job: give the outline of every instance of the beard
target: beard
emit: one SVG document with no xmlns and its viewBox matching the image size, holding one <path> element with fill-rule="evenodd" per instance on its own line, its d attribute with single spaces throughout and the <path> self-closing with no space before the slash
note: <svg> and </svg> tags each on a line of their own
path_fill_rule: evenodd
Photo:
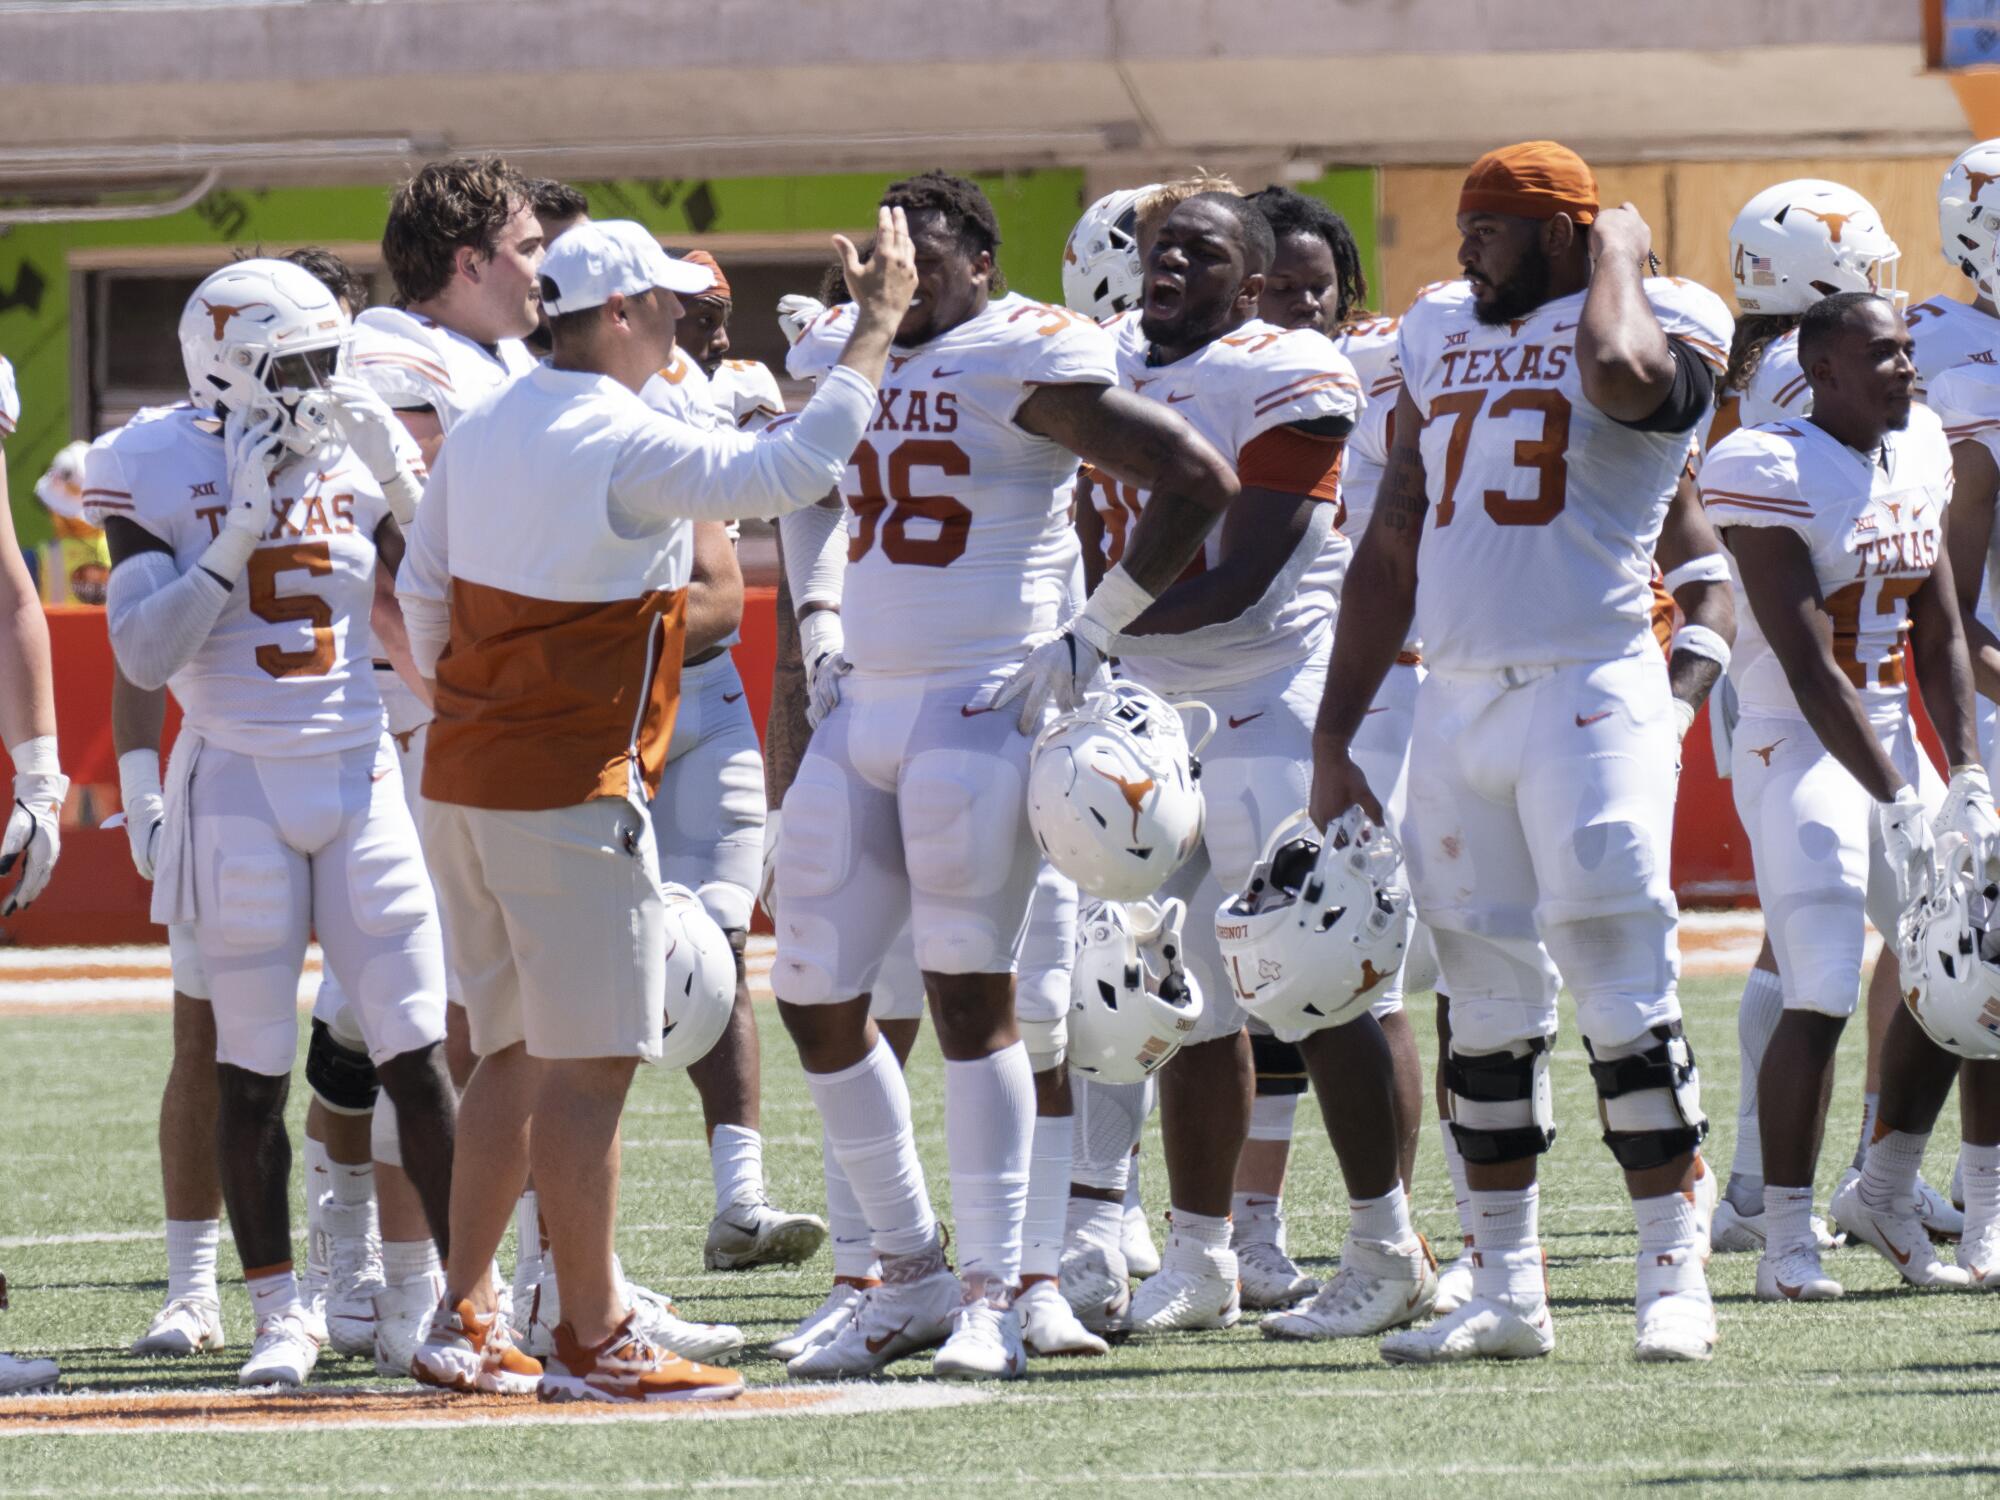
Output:
<svg viewBox="0 0 2000 1500">
<path fill-rule="evenodd" d="M 1493 284 L 1493 296 L 1487 301 L 1475 301 L 1474 310 L 1479 323 L 1491 326 L 1510 322 L 1525 317 L 1548 300 L 1551 281 L 1551 265 L 1538 245 L 1524 255 L 1511 276 L 1504 282 Z"/>
</svg>

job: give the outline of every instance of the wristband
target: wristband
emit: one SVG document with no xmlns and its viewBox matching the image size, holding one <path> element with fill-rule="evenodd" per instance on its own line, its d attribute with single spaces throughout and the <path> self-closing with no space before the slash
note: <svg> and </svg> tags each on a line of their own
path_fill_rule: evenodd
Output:
<svg viewBox="0 0 2000 1500">
<path fill-rule="evenodd" d="M 815 609 L 798 620 L 802 659 L 809 664 L 827 655 L 838 653 L 844 649 L 844 628 L 838 610 Z"/>
<path fill-rule="evenodd" d="M 417 505 L 423 493 L 423 487 L 406 466 L 400 466 L 390 479 L 379 482 L 384 499 L 391 515 L 400 526 L 407 526 L 413 521 Z"/>
<path fill-rule="evenodd" d="M 159 798 L 162 794 L 161 772 L 158 751 L 148 748 L 140 748 L 126 752 L 118 758 L 119 781 L 121 792 L 121 804 L 128 810 L 146 797 Z"/>
<path fill-rule="evenodd" d="M 1673 633 L 1670 642 L 1670 654 L 1683 651 L 1716 662 L 1726 672 L 1731 659 L 1731 648 L 1721 635 L 1710 627 L 1697 624 L 1684 624 Z"/>
<path fill-rule="evenodd" d="M 1661 582 L 1670 595 L 1686 584 L 1699 582 L 1728 583 L 1731 577 L 1727 557 L 1719 551 L 1691 559 L 1665 574 Z"/>
<path fill-rule="evenodd" d="M 53 735 L 43 735 L 30 738 L 8 748 L 16 775 L 60 775 L 60 768 L 57 737 Z"/>
<path fill-rule="evenodd" d="M 233 581 L 242 575 L 250 555 L 256 549 L 260 536 L 249 531 L 225 526 L 197 561 L 197 565 L 213 575 L 226 588 L 233 588 Z"/>
</svg>

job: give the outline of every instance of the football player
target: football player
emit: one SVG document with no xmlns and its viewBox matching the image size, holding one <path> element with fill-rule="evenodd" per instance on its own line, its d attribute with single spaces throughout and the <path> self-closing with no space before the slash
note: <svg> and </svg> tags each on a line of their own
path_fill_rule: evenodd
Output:
<svg viewBox="0 0 2000 1500">
<path fill-rule="evenodd" d="M 877 415 L 850 462 L 850 532 L 838 658 L 814 659 L 813 693 L 829 702 L 785 801 L 776 882 L 778 953 L 771 981 L 838 1159 L 869 1224 L 884 1270 L 846 1328 L 787 1366 L 803 1379 L 860 1375 L 942 1342 L 933 1373 L 950 1377 L 1018 1377 L 1026 1362 L 1015 1310 L 1040 1067 L 1052 1073 L 1062 1047 L 1060 1018 L 1022 1027 L 1016 1023 L 1014 970 L 1041 861 L 1025 821 L 1025 768 L 1039 706 L 1021 712 L 995 699 L 1026 648 L 1055 632 L 1076 556 L 1067 510 L 1076 453 L 1163 497 L 1087 607 L 1020 667 L 1020 691 L 1077 703 L 1103 657 L 1093 646 L 1131 620 L 1187 562 L 1237 486 L 1220 458 L 1171 411 L 1120 392 L 1109 338 L 1086 318 L 991 289 L 999 232 L 990 205 L 972 182 L 933 172 L 890 187 L 883 201 L 907 211 L 918 257 L 919 291 L 896 337 Z M 906 917 L 943 1051 L 959 1276 L 949 1270 L 916 1155 L 902 1073 L 868 1016 L 869 992 Z M 851 309 L 830 308 L 793 347 L 789 368 L 802 378 L 823 370 L 854 320 Z M 782 539 L 801 550 L 793 578 L 807 578 L 817 546 L 788 525 Z"/>
<path fill-rule="evenodd" d="M 0 848 L 0 876 L 19 871 L 19 880 L 0 908 L 9 913 L 29 905 L 46 886 L 60 854 L 59 822 L 69 780 L 60 773 L 47 624 L 35 586 L 16 539 L 6 485 L 4 446 L 21 414 L 12 364 L 0 355 L 0 665 L 0 734 L 15 768 L 13 802 Z M 60 1373 L 55 1361 L 0 1352 L 0 1395 L 52 1390 Z M 6 1306 L 6 1279 L 0 1275 L 0 1310 Z"/>
<path fill-rule="evenodd" d="M 1917 787 L 1918 748 L 1904 688 L 1905 645 L 1953 765 L 1938 825 L 1982 842 L 2000 835 L 1973 725 L 1971 677 L 1942 530 L 1953 483 L 1951 455 L 1938 418 L 1916 404 L 1913 344 L 1893 301 L 1862 290 L 1823 297 L 1800 320 L 1797 345 L 1813 401 L 1810 417 L 1742 429 L 1716 446 L 1702 466 L 1702 496 L 1732 551 L 1750 608 L 1736 679 L 1742 705 L 1732 769 L 1736 800 L 1755 853 L 1760 903 L 1769 916 L 1785 1000 L 1759 1075 L 1765 1245 L 1756 1276 L 1759 1298 L 1817 1300 L 1841 1296 L 1841 1285 L 1825 1274 L 1810 1219 L 1813 1176 L 1834 1049 L 1860 989 L 1864 912 L 1882 932 L 1897 932 L 1902 909 L 1928 889 L 1933 863 L 1930 812 Z M 1966 1285 L 1965 1271 L 1939 1263 L 1910 1194 L 1928 1131 L 1877 1128 L 1864 1174 L 1836 1193 L 1833 1216 L 1852 1235 L 1882 1250 L 1915 1285 Z M 1891 1021 L 1884 1049 L 1884 1082 L 1919 1071 L 1941 1084 L 1930 1114 L 1957 1068 L 1914 1024 Z"/>
<path fill-rule="evenodd" d="M 399 1103 L 404 1152 L 434 1238 L 445 1236 L 455 1109 L 443 1061 L 442 955 L 434 907 L 367 658 L 377 550 L 400 554 L 397 512 L 412 514 L 418 489 L 416 448 L 380 405 L 350 407 L 329 391 L 349 330 L 336 298 L 305 270 L 284 261 L 247 260 L 210 275 L 188 302 L 180 332 L 193 405 L 150 410 L 91 449 L 86 512 L 105 525 L 114 560 L 108 618 L 120 670 L 142 689 L 171 685 L 187 714 L 167 777 L 163 824 L 155 845 L 155 920 L 191 923 L 213 994 L 222 1188 L 257 1316 L 257 1340 L 240 1377 L 245 1384 L 301 1383 L 314 1364 L 326 1329 L 301 1295 L 291 1260 L 284 1105 L 296 1047 L 296 989 L 306 941 L 316 931 L 387 1093 Z"/>
<path fill-rule="evenodd" d="M 1630 206 L 1601 211 L 1588 165 L 1556 142 L 1529 142 L 1491 152 L 1473 165 L 1460 195 L 1460 263 L 1467 277 L 1419 297 L 1399 330 L 1404 384 L 1376 512 L 1354 558 L 1315 740 L 1314 817 L 1324 823 L 1357 803 L 1378 820 L 1382 805 L 1352 755 L 1353 739 L 1416 618 L 1430 670 L 1418 694 L 1409 778 L 1406 852 L 1418 913 L 1432 930 L 1451 1008 L 1451 1113 L 1476 1216 L 1474 1296 L 1445 1318 L 1383 1341 L 1392 1363 L 1540 1356 L 1554 1347 L 1538 1226 L 1537 1160 L 1554 1136 L 1547 1066 L 1560 972 L 1574 992 L 1610 1148 L 1625 1172 L 1639 1227 L 1637 1352 L 1642 1359 L 1707 1359 L 1716 1334 L 1703 1268 L 1706 1230 L 1695 1205 L 1696 1151 L 1706 1126 L 1676 994 L 1677 950 L 1668 860 L 1679 719 L 1650 629 L 1652 548 L 1728 343 L 1727 313 L 1701 289 L 1646 277 L 1650 232 Z"/>
</svg>

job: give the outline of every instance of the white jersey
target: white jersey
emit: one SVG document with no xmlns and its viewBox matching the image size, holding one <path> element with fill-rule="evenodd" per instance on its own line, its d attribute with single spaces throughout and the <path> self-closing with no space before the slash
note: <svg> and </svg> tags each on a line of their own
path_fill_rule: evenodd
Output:
<svg viewBox="0 0 2000 1500">
<path fill-rule="evenodd" d="M 1914 343 L 1920 396 L 1928 401 L 1928 391 L 1945 372 L 1965 364 L 1993 365 L 2000 362 L 2000 318 L 1983 313 L 1969 304 L 1940 296 L 1906 309 L 1905 322 Z"/>
<path fill-rule="evenodd" d="M 668 364 L 648 379 L 640 394 L 647 404 L 692 426 L 703 429 L 714 429 L 718 424 L 717 407 L 709 378 L 685 352 L 676 347 Z"/>
<path fill-rule="evenodd" d="M 1116 385 L 1119 375 L 1111 338 L 1087 318 L 1013 294 L 993 300 L 983 312 L 918 347 L 892 347 L 869 432 L 853 453 L 844 485 L 849 546 L 842 610 L 846 655 L 859 672 L 891 674 L 967 673 L 1020 658 L 1025 646 L 1057 629 L 1078 552 L 1068 517 L 1078 460 L 1067 449 L 1018 427 L 1015 413 L 1038 386 L 1052 384 Z M 854 308 L 843 304 L 822 314 L 790 352 L 787 369 L 796 379 L 817 379 L 837 362 L 853 326 Z"/>
<path fill-rule="evenodd" d="M 18 423 L 21 409 L 13 367 L 4 356 L 0 356 L 0 442 L 13 434 Z"/>
<path fill-rule="evenodd" d="M 273 520 L 200 649 L 168 684 L 191 726 L 212 743 L 244 755 L 282 757 L 329 754 L 372 743 L 383 734 L 383 711 L 371 662 L 376 530 L 389 511 L 376 482 L 350 451 L 323 469 L 296 459 L 277 471 L 272 480 Z M 99 527 L 111 516 L 127 520 L 168 545 L 182 574 L 193 568 L 221 529 L 230 487 L 219 422 L 211 414 L 183 405 L 142 410 L 126 426 L 97 440 L 85 460 L 85 516 Z"/>
<path fill-rule="evenodd" d="M 1876 723 L 1897 723 L 1906 712 L 1903 655 L 1909 597 L 1928 579 L 1942 548 L 1942 523 L 1954 482 L 1950 450 L 1937 416 L 1921 405 L 1913 407 L 1907 430 L 1886 434 L 1879 456 L 1858 453 L 1809 420 L 1739 429 L 1710 451 L 1701 473 L 1701 496 L 1717 528 L 1784 527 L 1807 542 L 1833 632 L 1833 652 Z M 1737 592 L 1737 636 L 1730 671 L 1744 713 L 1800 715 L 1797 701 L 1780 662 L 1767 643 L 1739 583 Z"/>
<path fill-rule="evenodd" d="M 373 387 L 393 409 L 432 408 L 444 432 L 486 395 L 534 367 L 537 361 L 520 340 L 508 338 L 488 347 L 421 316 L 393 307 L 370 307 L 356 316 L 348 367 Z"/>
<path fill-rule="evenodd" d="M 1971 361 L 1938 373 L 1928 391 L 1928 404 L 1943 425 L 1947 440 L 1954 445 L 1964 441 L 1978 441 L 2000 462 L 2000 365 Z M 1995 524 L 1988 539 L 1986 568 L 1981 591 L 1979 618 L 1992 627 L 1991 604 L 2000 588 L 2000 524 Z"/>
<path fill-rule="evenodd" d="M 1244 463 L 1246 449 L 1267 433 L 1313 420 L 1359 417 L 1363 399 L 1353 367 L 1325 336 L 1313 330 L 1284 330 L 1257 319 L 1171 364 L 1154 366 L 1138 312 L 1131 310 L 1106 325 L 1117 343 L 1120 381 L 1128 389 L 1171 406 L 1237 469 L 1246 487 L 1257 483 L 1257 474 Z M 1160 649 L 1144 652 L 1120 649 L 1121 672 L 1163 694 L 1182 694 L 1246 681 L 1311 658 L 1329 639 L 1336 600 L 1352 551 L 1351 543 L 1336 531 L 1307 566 L 1291 596 L 1269 622 L 1250 629 L 1227 621 L 1203 631 L 1202 644 L 1165 635 L 1142 638 Z M 1150 494 L 1093 473 L 1090 496 L 1100 515 L 1108 563 L 1115 563 Z M 1223 527 L 1212 528 L 1193 567 L 1198 572 L 1221 561 Z M 1336 480 L 1340 451 L 1328 449 Z M 1338 504 L 1331 484 L 1323 499 Z"/>
<path fill-rule="evenodd" d="M 1406 384 L 1425 424 L 1420 440 L 1429 501 L 1418 558 L 1417 622 L 1429 663 L 1449 671 L 1495 671 L 1513 666 L 1579 664 L 1653 651 L 1653 548 L 1688 454 L 1691 433 L 1638 431 L 1601 413 L 1585 396 L 1573 352 L 1586 291 L 1548 301 L 1520 320 L 1489 326 L 1477 320 L 1469 286 L 1456 281 L 1420 297 L 1403 319 L 1400 356 Z M 1648 277 L 1644 291 L 1665 333 L 1690 345 L 1719 371 L 1726 359 L 1733 324 L 1722 302 L 1698 284 Z"/>
<path fill-rule="evenodd" d="M 754 431 L 786 413 L 785 401 L 774 375 L 764 364 L 753 360 L 725 359 L 709 378 L 712 402 L 722 419 L 739 428 Z"/>
<path fill-rule="evenodd" d="M 1340 486 L 1344 515 L 1342 528 L 1348 537 L 1358 539 L 1365 531 L 1372 514 L 1391 445 L 1391 422 L 1403 385 L 1399 354 L 1400 317 L 1369 315 L 1348 324 L 1334 336 L 1334 344 L 1352 364 L 1366 396 L 1366 405 L 1347 445 Z"/>
<path fill-rule="evenodd" d="M 1811 414 L 1812 402 L 1810 383 L 1800 363 L 1796 327 L 1776 336 L 1766 345 L 1739 398 L 1736 415 L 1737 426 L 1749 427 L 1778 422 L 1798 422 Z"/>
</svg>

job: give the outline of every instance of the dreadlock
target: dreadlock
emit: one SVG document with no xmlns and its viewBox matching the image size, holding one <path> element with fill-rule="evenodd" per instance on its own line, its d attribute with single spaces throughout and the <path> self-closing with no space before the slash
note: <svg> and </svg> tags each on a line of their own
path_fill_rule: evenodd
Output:
<svg viewBox="0 0 2000 1500">
<path fill-rule="evenodd" d="M 1272 186 L 1249 196 L 1248 202 L 1264 214 L 1278 242 L 1292 236 L 1317 236 L 1326 243 L 1335 264 L 1337 302 L 1331 325 L 1338 327 L 1366 308 L 1368 290 L 1360 252 L 1346 220 L 1322 202 L 1282 186 Z"/>
<path fill-rule="evenodd" d="M 1717 393 L 1717 397 L 1745 390 L 1753 377 L 1765 350 L 1772 341 L 1798 326 L 1803 315 L 1798 313 L 1748 315 L 1738 319 L 1735 325 L 1727 366 Z"/>
</svg>

